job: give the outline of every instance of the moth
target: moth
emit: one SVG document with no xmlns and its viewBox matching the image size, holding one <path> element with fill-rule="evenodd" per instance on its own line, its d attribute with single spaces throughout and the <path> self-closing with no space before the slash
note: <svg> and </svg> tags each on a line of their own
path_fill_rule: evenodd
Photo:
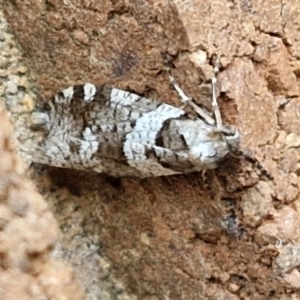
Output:
<svg viewBox="0 0 300 300">
<path fill-rule="evenodd" d="M 206 112 L 194 103 L 192 99 L 186 96 L 173 77 L 169 74 L 171 82 L 185 105 L 190 104 L 197 112 L 196 116 L 188 113 L 183 109 L 162 102 L 146 98 L 137 94 L 107 86 L 98 86 L 88 83 L 67 88 L 53 97 L 42 111 L 36 111 L 31 114 L 32 127 L 43 132 L 43 138 L 33 150 L 32 156 L 34 162 L 64 168 L 68 168 L 105 173 L 115 177 L 133 176 L 142 178 L 187 173 L 217 168 L 219 163 L 227 157 L 230 153 L 238 151 L 240 142 L 240 133 L 233 126 L 223 125 L 216 97 L 215 86 L 215 76 L 212 82 L 212 106 L 214 110 L 215 120 L 209 116 Z"/>
</svg>

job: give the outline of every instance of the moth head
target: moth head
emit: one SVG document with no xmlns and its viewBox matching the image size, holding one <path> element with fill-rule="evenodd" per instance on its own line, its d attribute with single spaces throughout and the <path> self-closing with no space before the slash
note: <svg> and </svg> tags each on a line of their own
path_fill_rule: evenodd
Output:
<svg viewBox="0 0 300 300">
<path fill-rule="evenodd" d="M 234 127 L 230 126 L 223 126 L 221 130 L 214 126 L 207 126 L 204 128 L 202 127 L 197 130 L 187 130 L 183 133 L 183 137 L 187 146 L 188 150 L 189 159 L 192 164 L 197 168 L 202 168 L 213 169 L 217 167 L 219 162 L 220 162 L 226 158 L 228 154 L 235 153 L 239 151 L 240 139 L 240 134 Z"/>
<path fill-rule="evenodd" d="M 224 125 L 221 130 L 230 150 L 232 153 L 236 153 L 239 151 L 240 147 L 240 143 L 241 137 L 240 133 L 235 127 L 228 125 Z"/>
</svg>

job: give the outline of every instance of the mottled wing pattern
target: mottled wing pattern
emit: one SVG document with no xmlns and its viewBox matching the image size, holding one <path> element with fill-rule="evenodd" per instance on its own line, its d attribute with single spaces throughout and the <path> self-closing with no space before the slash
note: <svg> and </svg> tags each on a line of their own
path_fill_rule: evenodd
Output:
<svg viewBox="0 0 300 300">
<path fill-rule="evenodd" d="M 187 115 L 185 111 L 170 105 L 140 96 L 130 92 L 105 86 L 96 86 L 89 83 L 67 88 L 52 98 L 48 103 L 49 108 L 41 112 L 32 113 L 32 122 L 40 128 L 45 130 L 45 138 L 34 150 L 33 160 L 39 163 L 48 164 L 53 166 L 79 169 L 87 171 L 104 172 L 116 177 L 125 176 L 150 177 L 192 172 L 217 167 L 219 161 L 225 158 L 230 151 L 226 135 L 214 126 L 207 124 L 204 120 Z"/>
</svg>

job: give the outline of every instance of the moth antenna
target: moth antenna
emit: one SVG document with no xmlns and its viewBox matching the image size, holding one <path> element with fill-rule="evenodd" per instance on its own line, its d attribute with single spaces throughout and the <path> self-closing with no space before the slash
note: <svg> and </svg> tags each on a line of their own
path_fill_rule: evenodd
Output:
<svg viewBox="0 0 300 300">
<path fill-rule="evenodd" d="M 261 171 L 262 175 L 266 176 L 269 180 L 273 181 L 274 179 L 274 178 L 266 168 L 264 168 L 257 158 L 252 155 L 251 151 L 244 151 L 243 153 L 243 157 L 249 162 L 251 163 Z"/>
<path fill-rule="evenodd" d="M 216 90 L 217 76 L 219 72 L 220 56 L 218 55 L 214 63 L 213 73 L 211 81 L 212 87 L 212 102 L 211 104 L 214 112 L 216 123 L 217 128 L 220 130 L 223 128 L 222 121 L 222 119 L 218 103 L 217 101 Z"/>
<path fill-rule="evenodd" d="M 269 180 L 273 181 L 274 179 L 274 178 L 266 168 L 264 168 L 257 158 L 256 158 L 250 150 L 245 150 L 247 151 L 241 151 L 234 153 L 233 152 L 230 154 L 239 159 L 245 158 L 244 159 L 247 161 L 252 164 L 257 168 L 259 169 L 263 176 L 266 176 Z"/>
<path fill-rule="evenodd" d="M 201 117 L 210 125 L 215 125 L 215 120 L 208 115 L 203 109 L 194 103 L 193 98 L 187 96 L 180 87 L 178 83 L 176 82 L 175 78 L 171 75 L 169 71 L 168 72 L 169 78 L 171 83 L 177 92 L 180 98 L 184 105 L 188 104 L 192 106 L 196 113 Z"/>
</svg>

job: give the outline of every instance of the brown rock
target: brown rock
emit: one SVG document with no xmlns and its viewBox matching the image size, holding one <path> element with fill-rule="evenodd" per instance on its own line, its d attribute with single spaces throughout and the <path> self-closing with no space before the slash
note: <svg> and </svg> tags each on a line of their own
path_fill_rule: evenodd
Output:
<svg viewBox="0 0 300 300">
<path fill-rule="evenodd" d="M 190 0 L 186 1 L 102 1 L 90 0 L 6 1 L 0 0 L 6 16 L 26 57 L 28 67 L 35 78 L 34 83 L 44 99 L 67 86 L 87 81 L 99 84 L 109 83 L 157 98 L 180 106 L 177 95 L 170 87 L 167 74 L 164 70 L 164 60 L 168 60 L 172 68 L 172 72 L 186 93 L 210 110 L 210 101 L 206 88 L 211 76 L 213 55 L 221 55 L 221 70 L 217 82 L 221 93 L 219 101 L 225 121 L 236 125 L 243 135 L 242 148 L 252 154 L 275 179 L 270 181 L 254 164 L 244 160 L 228 159 L 216 172 L 208 172 L 208 182 L 203 183 L 201 174 L 142 180 L 134 179 L 114 179 L 101 175 L 49 168 L 35 167 L 35 182 L 48 199 L 61 229 L 60 242 L 55 254 L 74 264 L 90 298 L 117 299 L 261 299 L 290 299 L 297 296 L 297 269 L 299 265 L 299 178 L 299 91 L 297 79 L 299 75 L 300 38 L 298 22 L 300 11 L 299 1 L 294 0 L 283 3 L 277 0 L 259 1 Z M 55 295 L 62 293 L 61 287 L 48 287 L 55 272 L 67 287 L 64 291 L 74 291 L 71 285 L 73 278 L 69 270 L 57 271 L 57 265 L 49 262 L 48 274 L 41 262 L 34 264 L 24 254 L 36 250 L 44 254 L 53 234 L 43 235 L 48 220 L 42 221 L 38 233 L 26 234 L 25 225 L 32 230 L 37 222 L 30 212 L 34 209 L 46 215 L 44 206 L 31 203 L 26 189 L 23 198 L 7 203 L 8 194 L 0 191 L 0 197 L 6 205 L 0 207 L 0 227 L 10 232 L 12 239 L 2 234 L 0 254 L 4 253 L 3 265 L 16 268 L 8 273 L 3 272 L 2 286 L 10 291 L 12 276 L 21 282 L 10 299 L 26 298 L 39 294 L 44 286 Z M 25 153 L 32 135 L 26 135 L 26 122 L 20 122 L 21 108 L 14 102 L 19 92 L 17 77 L 8 80 L 7 70 L 14 61 L 7 53 L 20 57 L 16 48 L 9 39 L 0 49 L 0 75 L 7 80 L 0 88 L 0 95 L 4 97 Z M 4 170 L 18 169 L 9 158 L 9 154 L 1 160 Z M 30 285 L 32 274 L 46 274 L 37 285 Z M 11 182 L 3 177 L 0 186 L 10 186 Z M 14 191 L 9 197 L 20 197 L 20 192 Z M 7 36 L 0 31 L 0 39 L 7 41 Z M 22 103 L 27 112 L 33 106 Z M 30 295 L 25 294 L 24 286 L 29 286 Z M 15 226 L 10 225 L 12 217 L 16 219 Z M 24 243 L 18 246 L 21 236 Z"/>
<path fill-rule="evenodd" d="M 72 272 L 68 267 L 57 261 L 50 258 L 50 251 L 54 248 L 57 237 L 57 227 L 53 216 L 43 198 L 36 191 L 33 185 L 26 176 L 25 166 L 16 155 L 11 142 L 12 134 L 12 129 L 1 102 L 0 109 L 0 118 L 1 122 L 0 139 L 0 183 L 1 189 L 0 196 L 1 200 L 0 211 L 0 251 L 1 261 L 0 284 L 0 298 L 4 300 L 17 299 L 51 299 L 64 297 L 70 299 L 84 299 L 82 288 Z M 45 270 L 53 269 L 56 265 L 56 269 L 51 274 Z"/>
<path fill-rule="evenodd" d="M 260 180 L 255 186 L 248 189 L 242 196 L 242 200 L 241 207 L 243 211 L 243 215 L 244 219 L 243 220 L 247 225 L 252 226 L 256 226 L 261 223 L 264 218 L 268 215 L 273 207 L 272 204 L 272 199 L 271 195 L 272 191 L 269 184 Z"/>
<path fill-rule="evenodd" d="M 298 231 L 300 224 L 300 217 L 298 212 L 287 206 L 284 206 L 281 210 L 277 210 L 270 214 L 272 217 L 272 221 L 266 221 L 258 228 L 257 233 L 258 241 L 262 243 L 270 243 L 276 241 L 277 239 L 282 240 L 294 241 L 296 242 L 300 241 L 300 234 Z"/>
</svg>

